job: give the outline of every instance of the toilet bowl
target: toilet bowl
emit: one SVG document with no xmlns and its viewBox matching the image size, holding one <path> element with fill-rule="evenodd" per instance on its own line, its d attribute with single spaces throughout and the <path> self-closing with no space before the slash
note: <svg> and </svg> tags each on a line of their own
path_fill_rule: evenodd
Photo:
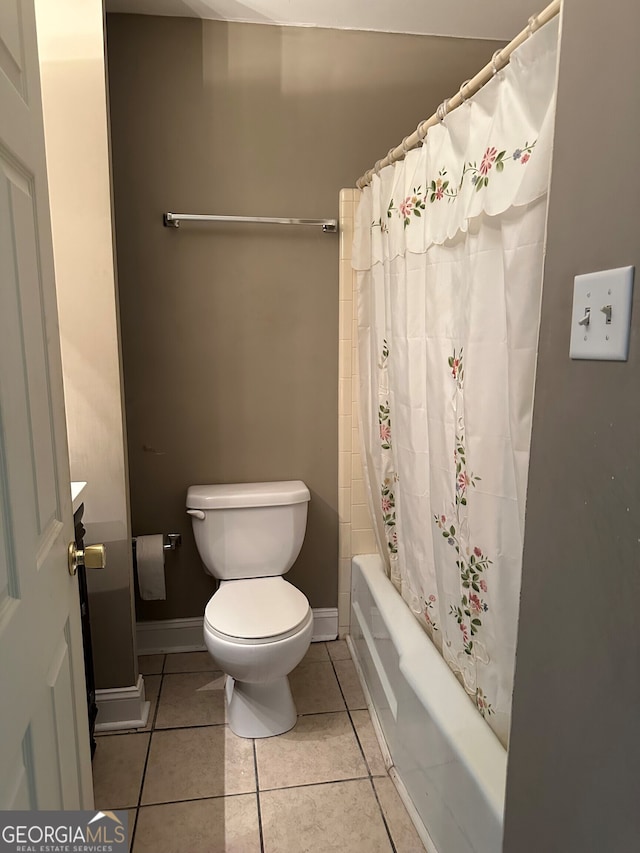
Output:
<svg viewBox="0 0 640 853">
<path fill-rule="evenodd" d="M 201 486 L 190 486 L 187 496 L 187 512 L 191 515 L 197 547 L 208 572 L 220 580 L 220 586 L 205 608 L 204 637 L 206 647 L 219 667 L 227 676 L 225 688 L 228 707 L 228 723 L 233 732 L 242 737 L 259 738 L 280 734 L 294 727 L 297 716 L 287 676 L 306 654 L 313 632 L 313 614 L 305 595 L 282 577 L 293 564 L 301 548 L 305 531 L 309 491 L 302 481 Z"/>
</svg>

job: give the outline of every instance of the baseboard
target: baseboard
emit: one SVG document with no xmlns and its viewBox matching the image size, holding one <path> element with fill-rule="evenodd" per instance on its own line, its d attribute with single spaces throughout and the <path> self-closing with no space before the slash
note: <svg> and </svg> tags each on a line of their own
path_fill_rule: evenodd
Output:
<svg viewBox="0 0 640 853">
<path fill-rule="evenodd" d="M 96 702 L 98 709 L 95 729 L 96 733 L 124 729 L 144 727 L 147 722 L 150 704 L 145 698 L 144 679 L 140 674 L 136 684 L 129 687 L 96 690 Z"/>
<path fill-rule="evenodd" d="M 314 624 L 312 642 L 331 641 L 336 639 L 338 634 L 338 608 L 313 608 Z"/>
<path fill-rule="evenodd" d="M 136 624 L 137 644 L 138 655 L 180 652 L 201 651 L 206 650 L 203 639 L 203 617 L 186 618 L 141 622 Z"/>
<path fill-rule="evenodd" d="M 136 627 L 137 641 L 137 650 L 139 655 L 196 651 L 206 650 L 203 640 L 203 617 L 180 619 L 138 622 Z M 338 608 L 313 608 L 314 624 L 312 642 L 330 641 L 337 639 L 338 629 Z"/>
</svg>

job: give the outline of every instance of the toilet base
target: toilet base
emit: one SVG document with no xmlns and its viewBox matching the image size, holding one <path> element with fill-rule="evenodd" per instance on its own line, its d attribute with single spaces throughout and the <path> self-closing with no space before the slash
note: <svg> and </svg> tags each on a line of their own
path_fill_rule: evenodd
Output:
<svg viewBox="0 0 640 853">
<path fill-rule="evenodd" d="M 266 683 L 252 683 L 236 681 L 228 675 L 225 688 L 228 710 L 228 723 L 231 729 L 236 735 L 246 738 L 264 738 L 281 734 L 293 728 L 297 719 L 297 714 L 291 693 L 288 678 L 285 676 Z"/>
</svg>

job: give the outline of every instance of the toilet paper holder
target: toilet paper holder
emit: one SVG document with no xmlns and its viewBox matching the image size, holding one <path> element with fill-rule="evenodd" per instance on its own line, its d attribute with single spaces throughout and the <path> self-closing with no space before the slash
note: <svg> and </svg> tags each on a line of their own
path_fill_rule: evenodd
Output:
<svg viewBox="0 0 640 853">
<path fill-rule="evenodd" d="M 165 552 L 174 550 L 181 545 L 181 534 L 177 533 L 170 533 L 168 534 L 164 534 L 163 541 L 163 549 Z M 135 554 L 137 537 L 132 537 L 132 546 Z"/>
</svg>

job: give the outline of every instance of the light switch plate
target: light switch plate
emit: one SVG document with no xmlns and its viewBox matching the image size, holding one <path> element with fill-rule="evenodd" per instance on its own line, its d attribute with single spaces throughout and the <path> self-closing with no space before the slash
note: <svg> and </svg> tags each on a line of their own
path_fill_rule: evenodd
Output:
<svg viewBox="0 0 640 853">
<path fill-rule="evenodd" d="M 574 280 L 574 294 L 571 326 L 570 355 L 572 359 L 605 360 L 626 361 L 628 356 L 634 268 L 631 266 L 576 276 Z"/>
</svg>

